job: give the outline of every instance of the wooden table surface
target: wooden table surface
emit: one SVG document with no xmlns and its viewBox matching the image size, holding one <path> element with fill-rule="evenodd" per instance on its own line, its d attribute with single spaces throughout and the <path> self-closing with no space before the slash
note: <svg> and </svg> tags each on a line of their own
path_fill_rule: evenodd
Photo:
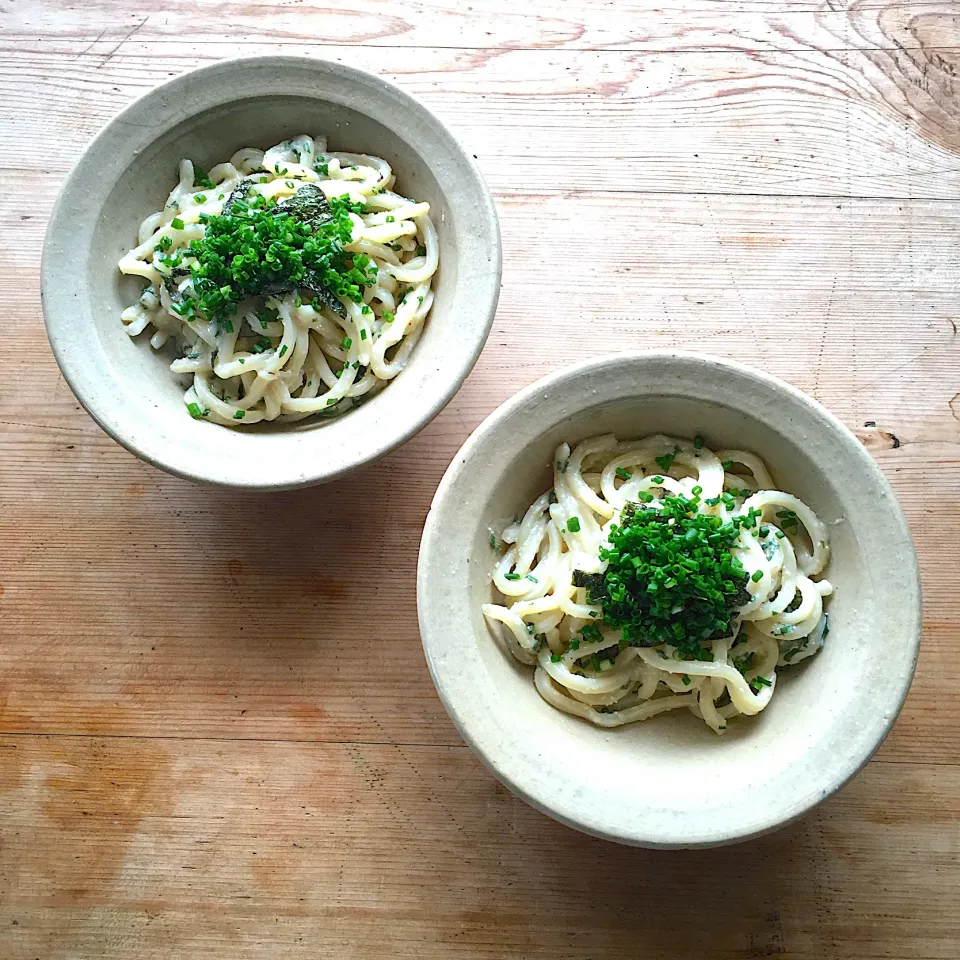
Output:
<svg viewBox="0 0 960 960">
<path fill-rule="evenodd" d="M 119 958 L 538 958 L 690 960 L 779 956 L 807 960 L 960 957 L 960 588 L 960 300 L 960 11 L 955 0 L 276 0 L 272 2 L 0 0 L 0 326 L 0 960 Z M 754 843 L 707 852 L 653 852 L 619 847 L 574 833 L 525 806 L 489 775 L 455 733 L 431 685 L 417 634 L 414 573 L 420 530 L 434 489 L 458 446 L 485 415 L 522 386 L 572 360 L 626 348 L 689 347 L 753 363 L 812 394 L 858 432 L 897 490 L 918 545 L 925 593 L 925 630 L 918 674 L 902 715 L 880 753 L 848 787 L 803 821 Z M 280 51 L 337 59 L 387 75 L 444 118 L 478 159 L 498 204 L 505 248 L 502 302 L 487 348 L 458 396 L 426 430 L 387 460 L 328 487 L 270 496 L 204 490 L 143 465 L 104 435 L 74 401 L 47 348 L 39 306 L 39 259 L 46 218 L 63 177 L 102 123 L 136 96 L 184 70 L 228 56 Z"/>
</svg>

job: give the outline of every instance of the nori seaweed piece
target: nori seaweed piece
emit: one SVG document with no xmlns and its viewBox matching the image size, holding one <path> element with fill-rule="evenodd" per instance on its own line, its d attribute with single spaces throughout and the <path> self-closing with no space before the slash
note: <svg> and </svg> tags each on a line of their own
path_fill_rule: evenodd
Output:
<svg viewBox="0 0 960 960">
<path fill-rule="evenodd" d="M 292 215 L 310 226 L 315 230 L 325 223 L 333 219 L 333 215 L 326 197 L 322 190 L 313 184 L 307 183 L 300 187 L 294 195 L 280 202 L 276 208 L 278 212 Z"/>
<path fill-rule="evenodd" d="M 240 180 L 228 196 L 222 207 L 222 215 L 229 215 L 233 213 L 233 206 L 239 201 L 246 202 L 249 192 L 251 186 L 261 182 L 258 178 L 250 177 L 246 177 Z"/>
<path fill-rule="evenodd" d="M 325 286 L 315 272 L 308 270 L 301 285 L 314 292 L 321 303 L 342 318 L 346 318 L 347 312 L 343 304 L 335 294 Z"/>
<path fill-rule="evenodd" d="M 581 570 L 574 570 L 573 575 L 573 582 L 576 587 L 586 587 L 588 599 L 593 603 L 601 603 L 605 594 L 604 577 L 603 573 L 587 573 Z"/>
</svg>

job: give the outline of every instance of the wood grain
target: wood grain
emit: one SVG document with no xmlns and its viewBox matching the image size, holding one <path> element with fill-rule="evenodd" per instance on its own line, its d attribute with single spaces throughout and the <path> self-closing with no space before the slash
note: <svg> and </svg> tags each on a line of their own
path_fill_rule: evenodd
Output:
<svg viewBox="0 0 960 960">
<path fill-rule="evenodd" d="M 953 667 L 960 659 L 957 564 L 960 559 L 960 311 L 956 238 L 960 224 L 960 28 L 953 3 L 698 1 L 680 3 L 352 0 L 344 4 L 178 0 L 144 12 L 117 1 L 0 3 L 0 173 L 19 188 L 0 192 L 0 296 L 5 348 L 0 353 L 0 958 L 318 957 L 625 958 L 955 959 L 959 954 L 960 712 Z M 444 714 L 424 665 L 415 622 L 415 565 L 420 529 L 436 484 L 460 443 L 491 409 L 534 379 L 582 356 L 669 344 L 754 362 L 817 397 L 856 431 L 894 485 L 918 544 L 925 595 L 924 642 L 916 681 L 901 717 L 878 756 L 846 790 L 798 825 L 740 848 L 694 854 L 624 850 L 574 834 L 516 801 L 473 758 Z M 46 219 L 63 176 L 101 125 L 132 98 L 177 72 L 230 55 L 282 51 L 332 57 L 380 71 L 425 100 L 476 153 L 500 208 L 505 266 L 500 310 L 486 350 L 456 399 L 419 436 L 382 462 L 331 486 L 270 497 L 203 490 L 144 466 L 99 432 L 69 393 L 46 346 L 39 306 L 39 256 Z"/>
<path fill-rule="evenodd" d="M 802 823 L 740 848 L 693 853 L 668 853 L 625 849 L 573 833 L 518 802 L 476 763 L 465 748 L 80 738 L 3 737 L 6 821 L 17 842 L 0 853 L 0 876 L 10 883 L 4 956 L 12 960 L 36 956 L 132 956 L 330 957 L 364 960 L 372 956 L 518 957 L 642 956 L 657 960 L 739 960 L 744 957 L 788 956 L 803 960 L 906 957 L 953 960 L 960 927 L 955 912 L 942 916 L 937 904 L 957 894 L 955 807 L 944 799 L 960 791 L 958 767 L 873 763 L 851 787 Z M 919 822 L 901 808 L 904 788 L 927 805 Z"/>
<path fill-rule="evenodd" d="M 743 847 L 695 853 L 630 850 L 575 834 L 515 800 L 463 748 L 132 739 L 0 737 L 7 776 L 2 791 L 15 844 L 0 853 L 0 876 L 10 883 L 4 956 L 12 960 L 37 956 L 129 956 L 332 957 L 359 960 L 375 957 L 643 957 L 653 960 L 740 960 L 744 957 L 788 956 L 800 960 L 904 957 L 953 960 L 960 928 L 955 911 L 942 913 L 939 904 L 958 893 L 954 796 L 960 791 L 958 767 L 873 763 L 845 792 L 799 824 Z M 903 790 L 925 804 L 925 817 L 915 821 L 903 808 Z"/>
<path fill-rule="evenodd" d="M 720 47 L 671 52 L 433 48 L 412 51 L 403 48 L 350 46 L 289 44 L 284 52 L 324 56 L 381 72 L 419 96 L 449 124 L 482 163 L 492 188 L 502 193 L 604 191 L 654 193 L 690 192 L 857 197 L 960 199 L 960 129 L 956 115 L 942 105 L 956 100 L 954 72 L 960 48 L 934 47 L 878 51 Z M 0 64 L 0 91 L 5 111 L 18 118 L 26 143 L 46 143 L 55 129 L 57 148 L 43 151 L 50 173 L 65 173 L 105 119 L 162 79 L 237 52 L 235 43 L 188 43 L 140 40 L 139 34 L 106 59 L 83 41 L 52 45 L 11 43 Z M 7 144 L 0 155 L 0 169 L 31 177 Z M 243 53 L 269 53 L 277 47 L 250 41 Z"/>
<path fill-rule="evenodd" d="M 754 50 L 767 45 L 824 50 L 920 48 L 933 45 L 960 47 L 960 36 L 953 6 L 943 0 L 918 0 L 900 3 L 872 0 L 681 0 L 668 4 L 652 0 L 566 0 L 561 4 L 537 0 L 519 6 L 510 0 L 487 0 L 463 5 L 456 0 L 356 0 L 338 6 L 321 0 L 232 3 L 227 0 L 170 0 L 161 11 L 135 10 L 121 0 L 91 0 L 69 6 L 50 0 L 26 4 L 8 4 L 0 36 L 11 41 L 47 44 L 80 40 L 104 58 L 133 41 L 171 40 L 188 44 L 243 40 L 285 44 L 353 44 L 368 48 L 384 46 L 562 50 L 657 49 L 669 51 L 731 47 Z"/>
</svg>

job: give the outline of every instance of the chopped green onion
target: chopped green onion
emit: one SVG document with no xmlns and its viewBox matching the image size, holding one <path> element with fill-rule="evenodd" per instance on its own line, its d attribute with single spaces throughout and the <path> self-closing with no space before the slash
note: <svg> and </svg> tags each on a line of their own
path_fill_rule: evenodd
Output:
<svg viewBox="0 0 960 960">
<path fill-rule="evenodd" d="M 185 225 L 183 220 L 177 217 L 172 219 L 170 226 L 174 229 L 179 230 L 183 230 Z"/>
<path fill-rule="evenodd" d="M 194 164 L 194 182 L 196 186 L 203 188 L 213 189 L 215 186 L 203 169 L 196 164 Z"/>
<path fill-rule="evenodd" d="M 574 533 L 579 532 L 581 528 L 579 518 L 575 516 L 568 518 L 567 527 L 569 532 Z"/>
<path fill-rule="evenodd" d="M 608 533 L 607 544 L 599 547 L 599 559 L 608 565 L 602 575 L 574 571 L 574 584 L 587 590 L 587 603 L 601 605 L 605 623 L 620 630 L 624 645 L 647 647 L 670 643 L 680 659 L 712 660 L 711 651 L 702 645 L 713 637 L 727 635 L 741 606 L 749 601 L 747 571 L 732 552 L 737 543 L 744 518 L 735 517 L 725 523 L 720 517 L 699 513 L 697 497 L 665 495 L 655 510 L 628 503 Z"/>
<path fill-rule="evenodd" d="M 621 467 L 617 467 L 615 472 L 617 476 L 624 480 L 629 480 L 632 476 L 631 472 Z"/>
<path fill-rule="evenodd" d="M 233 419 L 239 420 L 245 417 L 245 411 L 241 409 L 234 412 Z"/>
<path fill-rule="evenodd" d="M 517 573 L 508 573 L 504 575 L 504 579 L 510 581 L 517 581 L 521 579 L 521 575 Z"/>
</svg>

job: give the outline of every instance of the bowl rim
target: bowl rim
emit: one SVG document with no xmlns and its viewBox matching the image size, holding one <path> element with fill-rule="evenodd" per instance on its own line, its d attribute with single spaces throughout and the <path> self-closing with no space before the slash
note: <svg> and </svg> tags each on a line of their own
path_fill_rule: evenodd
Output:
<svg viewBox="0 0 960 960">
<path fill-rule="evenodd" d="M 81 152 L 59 190 L 47 222 L 41 259 L 41 303 L 46 335 L 60 371 L 82 407 L 111 438 L 143 461 L 181 478 L 218 487 L 252 491 L 280 491 L 329 482 L 384 457 L 411 439 L 448 405 L 474 367 L 486 343 L 496 315 L 502 279 L 502 242 L 496 205 L 478 165 L 444 121 L 413 95 L 381 76 L 353 66 L 320 57 L 288 54 L 258 54 L 230 57 L 186 71 L 147 90 L 108 120 Z M 150 444 L 115 420 L 115 403 L 87 379 L 82 358 L 75 353 L 66 334 L 76 310 L 52 266 L 53 250 L 68 247 L 72 223 L 64 214 L 82 191 L 92 157 L 104 150 L 123 128 L 129 128 L 144 111 L 163 118 L 159 135 L 152 131 L 147 142 L 153 143 L 167 135 L 177 112 L 169 103 L 190 104 L 178 114 L 181 121 L 232 100 L 211 101 L 195 95 L 200 84 L 256 66 L 271 68 L 282 79 L 282 71 L 314 71 L 320 76 L 331 76 L 378 91 L 435 130 L 457 162 L 479 205 L 478 212 L 487 234 L 489 264 L 475 302 L 482 306 L 472 311 L 471 335 L 457 361 L 446 366 L 442 388 L 434 385 L 433 398 L 389 430 L 377 430 L 365 444 L 364 450 L 330 468 L 323 465 L 311 472 L 298 471 L 288 479 L 247 480 L 242 476 L 194 467 L 190 459 L 174 465 L 152 451 Z M 263 94 L 237 95 L 237 103 Z M 135 150 L 123 163 L 128 167 L 139 151 Z M 366 113 L 362 106 L 350 105 L 360 113 Z M 331 102 L 318 92 L 316 100 Z M 266 95 L 285 95 L 275 89 Z"/>
<path fill-rule="evenodd" d="M 846 425 L 816 400 L 789 383 L 745 363 L 704 353 L 670 349 L 619 352 L 585 359 L 551 373 L 527 385 L 488 415 L 466 440 L 449 465 L 434 496 L 425 524 L 418 558 L 417 581 L 418 621 L 425 658 L 436 690 L 457 731 L 484 764 L 513 793 L 544 814 L 580 832 L 627 845 L 650 848 L 687 849 L 707 848 L 742 842 L 771 833 L 800 818 L 841 789 L 862 770 L 881 745 L 901 711 L 915 675 L 922 632 L 922 599 L 918 560 L 906 519 L 889 483 L 876 461 Z M 701 376 L 724 370 L 745 377 L 763 386 L 783 393 L 844 440 L 845 453 L 857 457 L 858 465 L 886 493 L 893 538 L 903 550 L 904 578 L 909 604 L 909 628 L 903 640 L 907 652 L 906 666 L 885 709 L 883 722 L 876 724 L 869 742 L 838 775 L 780 815 L 758 819 L 754 828 L 744 831 L 716 830 L 713 836 L 685 842 L 649 834 L 641 829 L 624 829 L 593 820 L 588 823 L 571 814 L 569 803 L 562 810 L 535 793 L 509 768 L 494 746 L 498 740 L 482 737 L 451 694 L 436 657 L 444 631 L 433 627 L 441 609 L 427 585 L 445 534 L 445 514 L 453 509 L 458 487 L 472 459 L 504 422 L 523 412 L 537 396 L 577 380 L 580 376 L 620 364 L 636 364 L 638 369 L 656 363 L 697 365 Z M 576 403 L 577 411 L 589 408 L 589 403 Z M 544 432 L 554 427 L 554 420 L 544 425 Z"/>
</svg>

